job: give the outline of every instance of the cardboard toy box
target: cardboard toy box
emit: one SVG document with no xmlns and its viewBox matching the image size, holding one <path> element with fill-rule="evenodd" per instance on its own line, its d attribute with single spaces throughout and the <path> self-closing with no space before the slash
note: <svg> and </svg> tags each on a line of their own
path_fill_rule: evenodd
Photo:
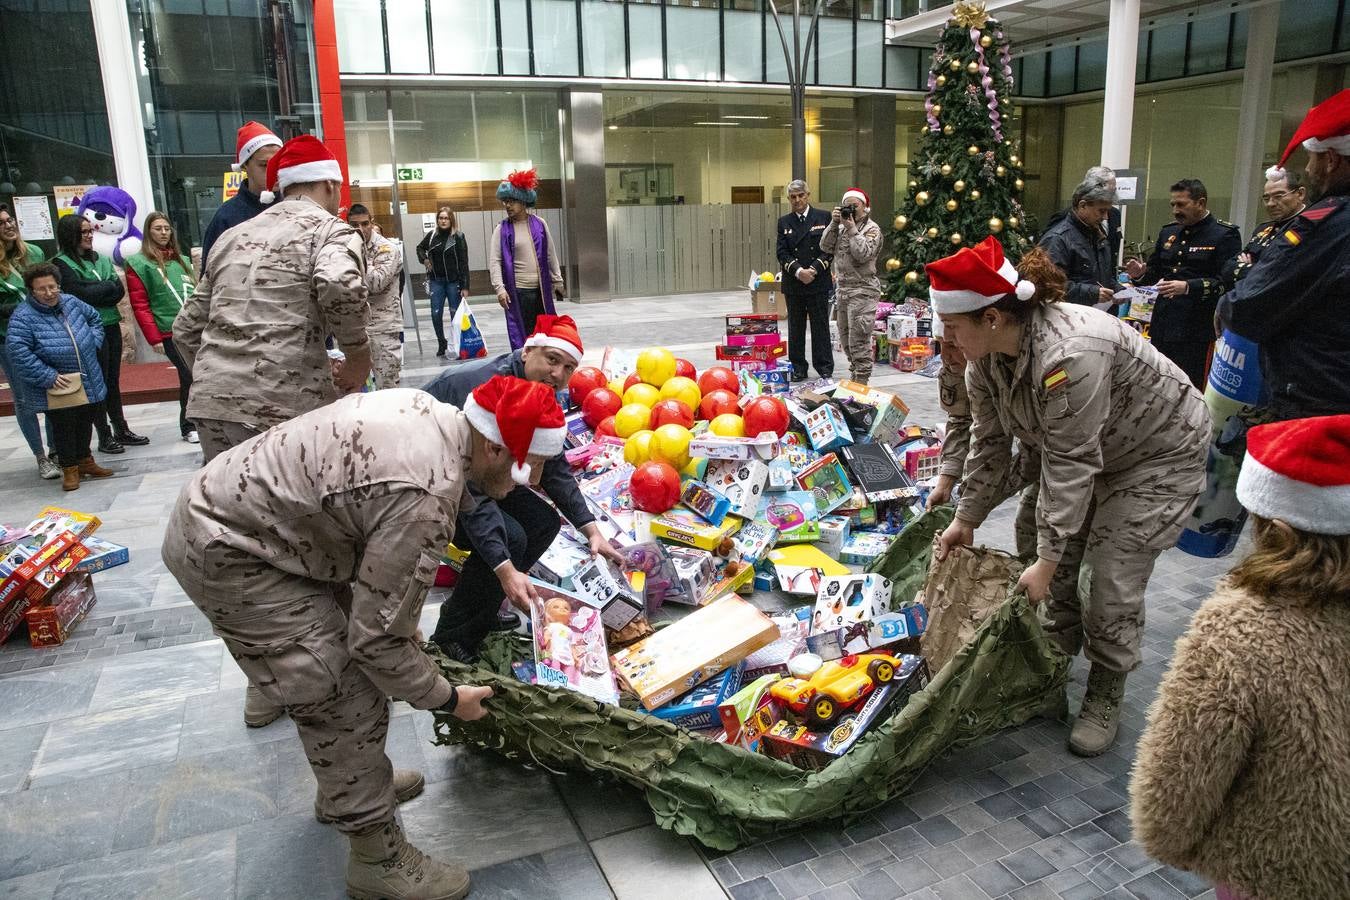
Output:
<svg viewBox="0 0 1350 900">
<path fill-rule="evenodd" d="M 850 535 L 851 527 L 851 520 L 846 515 L 831 515 L 820 517 L 821 538 L 817 546 L 825 553 L 833 558 L 838 559 L 842 551 L 843 545 Z"/>
<path fill-rule="evenodd" d="M 718 526 L 710 525 L 693 512 L 679 507 L 674 507 L 651 521 L 650 529 L 653 536 L 668 541 L 710 551 L 717 549 L 722 543 L 739 529 L 741 522 L 740 518 L 728 517 Z"/>
<path fill-rule="evenodd" d="M 689 450 L 691 457 L 705 457 L 709 460 L 746 460 L 757 459 L 767 461 L 776 457 L 779 450 L 778 438 L 771 432 L 765 432 L 763 436 L 745 437 L 725 437 L 705 432 L 696 436 L 690 441 Z"/>
<path fill-rule="evenodd" d="M 896 439 L 909 413 L 909 408 L 897 394 L 845 380 L 841 382 L 835 390 L 834 396 L 838 399 L 848 398 L 877 409 L 877 414 L 870 427 L 868 433 L 874 440 L 892 442 Z"/>
<path fill-rule="evenodd" d="M 682 696 L 652 711 L 652 715 L 681 727 L 696 730 L 717 727 L 722 723 L 719 708 L 722 703 L 740 690 L 745 666 L 740 662 Z"/>
<path fill-rule="evenodd" d="M 552 543 L 529 571 L 530 576 L 570 591 L 574 586 L 574 577 L 577 572 L 591 557 L 588 546 L 571 533 L 571 528 L 561 530 Z"/>
<path fill-rule="evenodd" d="M 885 648 L 907 640 L 916 639 L 921 636 L 927 625 L 927 609 L 919 602 L 893 612 L 886 612 L 867 622 L 858 623 L 845 627 L 808 635 L 805 640 L 807 651 L 814 653 L 827 662 L 851 654 L 858 654 Z"/>
<path fill-rule="evenodd" d="M 769 496 L 756 519 L 779 531 L 778 544 L 812 542 L 820 538 L 819 515 L 816 509 L 814 495 L 806 491 L 786 491 Z"/>
<path fill-rule="evenodd" d="M 612 656 L 615 670 L 648 710 L 654 710 L 743 660 L 756 650 L 778 639 L 779 631 L 773 621 L 751 603 L 735 595 L 723 597 Z"/>
<path fill-rule="evenodd" d="M 87 548 L 89 555 L 79 562 L 76 567 L 77 571 L 93 573 L 112 568 L 129 562 L 129 550 L 125 547 L 90 535 L 83 540 L 83 544 Z"/>
<path fill-rule="evenodd" d="M 101 520 L 94 515 L 54 506 L 48 506 L 39 511 L 38 515 L 27 525 L 27 529 L 37 542 L 46 543 L 61 532 L 69 531 L 80 537 L 93 534 L 102 524 Z"/>
<path fill-rule="evenodd" d="M 893 314 L 886 319 L 886 337 L 888 341 L 900 342 L 904 339 L 917 336 L 918 321 L 914 316 L 902 314 Z"/>
<path fill-rule="evenodd" d="M 675 585 L 665 596 L 666 601 L 684 605 L 697 606 L 701 605 L 710 588 L 718 579 L 718 571 L 715 557 L 708 551 L 690 547 L 668 547 L 668 552 L 675 574 Z"/>
<path fill-rule="evenodd" d="M 740 460 L 709 459 L 703 478 L 709 486 L 727 498 L 730 503 L 729 512 L 734 515 L 749 519 L 754 518 L 760 508 L 769 474 L 769 465 L 761 460 L 756 458 Z"/>
<path fill-rule="evenodd" d="M 772 674 L 757 678 L 720 702 L 718 708 L 719 719 L 726 735 L 726 742 L 752 750 L 757 747 L 759 736 L 779 717 L 772 712 L 764 717 L 765 723 L 762 728 L 756 727 L 757 713 L 773 702 L 768 692 L 770 686 L 779 680 L 782 676 Z"/>
<path fill-rule="evenodd" d="M 872 620 L 888 612 L 891 598 L 892 586 L 890 580 L 874 573 L 826 577 L 822 581 L 812 617 L 811 633 L 816 634 Z"/>
<path fill-rule="evenodd" d="M 30 605 L 41 601 L 61 579 L 72 571 L 79 562 L 89 555 L 76 532 L 62 531 L 43 544 L 19 543 L 0 564 L 0 643 L 9 637 Z"/>
<path fill-rule="evenodd" d="M 716 359 L 723 361 L 739 360 L 744 361 L 756 361 L 764 363 L 772 363 L 787 355 L 787 343 L 781 340 L 774 344 L 751 346 L 738 346 L 717 345 L 715 352 Z"/>
<path fill-rule="evenodd" d="M 531 605 L 531 619 L 535 660 L 535 683 L 574 690 L 602 702 L 618 705 L 618 693 L 611 669 L 601 615 L 585 598 L 532 578 L 538 597 Z"/>
<path fill-rule="evenodd" d="M 621 552 L 624 560 L 623 567 L 631 580 L 633 573 L 642 573 L 644 582 L 643 601 L 648 616 L 655 614 L 667 599 L 674 597 L 677 601 L 681 589 L 675 565 L 668 548 L 658 541 L 647 541 L 624 548 Z"/>
<path fill-rule="evenodd" d="M 763 522 L 747 521 L 732 539 L 734 550 L 741 560 L 753 566 L 761 562 L 776 544 L 778 537 L 777 530 Z"/>
<path fill-rule="evenodd" d="M 845 542 L 840 555 L 841 562 L 865 566 L 870 565 L 886 552 L 893 540 L 893 536 L 886 534 L 859 532 L 851 535 Z"/>
<path fill-rule="evenodd" d="M 890 449 L 882 443 L 855 445 L 841 448 L 839 455 L 853 476 L 853 482 L 860 488 L 869 503 L 895 499 L 917 498 L 918 493 L 911 480 L 904 474 Z"/>
<path fill-rule="evenodd" d="M 96 603 L 96 597 L 91 573 L 77 570 L 63 579 L 41 604 L 28 607 L 25 616 L 30 643 L 35 648 L 61 646 Z"/>
<path fill-rule="evenodd" d="M 804 420 L 809 441 L 814 449 L 822 452 L 832 450 L 853 443 L 853 436 L 841 413 L 833 405 L 825 404 L 808 413 Z"/>
<path fill-rule="evenodd" d="M 752 310 L 757 315 L 772 315 L 779 320 L 787 319 L 786 303 L 778 282 L 769 284 L 759 285 L 751 289 Z"/>
<path fill-rule="evenodd" d="M 725 340 L 726 346 L 731 347 L 772 346 L 778 344 L 782 339 L 776 328 L 770 333 L 736 334 L 728 334 Z"/>
<path fill-rule="evenodd" d="M 811 492 L 815 498 L 818 515 L 823 516 L 833 511 L 850 499 L 853 489 L 846 472 L 835 453 L 827 453 L 796 475 L 796 481 L 801 488 Z"/>
<path fill-rule="evenodd" d="M 589 557 L 577 570 L 573 578 L 573 592 L 601 612 L 602 621 L 605 627 L 616 631 L 622 629 L 644 612 L 643 599 L 634 592 L 626 578 L 614 570 L 612 565 L 605 557 Z"/>
<path fill-rule="evenodd" d="M 761 750 L 770 756 L 788 761 L 803 769 L 820 770 L 848 751 L 868 728 L 880 719 L 903 706 L 910 696 L 924 688 L 929 682 L 928 668 L 922 657 L 911 655 L 898 656 L 894 678 L 886 684 L 876 687 L 855 713 L 845 716 L 828 732 L 817 733 L 783 719 L 778 720 L 761 738 Z"/>
<path fill-rule="evenodd" d="M 772 314 L 760 314 L 732 314 L 724 316 L 725 334 L 729 337 L 735 336 L 764 335 L 780 335 L 779 316 Z"/>
</svg>

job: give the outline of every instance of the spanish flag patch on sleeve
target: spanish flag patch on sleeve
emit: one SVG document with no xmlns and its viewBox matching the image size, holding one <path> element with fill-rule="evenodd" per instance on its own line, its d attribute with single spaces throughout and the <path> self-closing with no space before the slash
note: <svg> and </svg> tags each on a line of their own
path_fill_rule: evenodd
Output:
<svg viewBox="0 0 1350 900">
<path fill-rule="evenodd" d="M 1300 244 L 1302 239 L 1300 235 L 1292 229 L 1288 229 L 1283 234 L 1284 239 L 1290 244 L 1296 246 Z"/>
<path fill-rule="evenodd" d="M 1048 391 L 1059 387 L 1069 381 L 1069 377 L 1062 366 L 1054 369 L 1047 373 L 1043 379 L 1043 388 Z"/>
</svg>

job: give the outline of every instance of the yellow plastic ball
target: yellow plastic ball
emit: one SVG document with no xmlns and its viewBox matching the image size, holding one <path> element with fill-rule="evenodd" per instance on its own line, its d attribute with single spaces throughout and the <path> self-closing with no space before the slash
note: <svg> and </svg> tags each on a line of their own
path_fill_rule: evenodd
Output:
<svg viewBox="0 0 1350 900">
<path fill-rule="evenodd" d="M 650 443 L 650 459 L 667 462 L 679 471 L 689 464 L 690 456 L 688 449 L 692 436 L 690 430 L 677 424 L 671 423 L 656 428 Z"/>
<path fill-rule="evenodd" d="M 900 260 L 893 258 L 886 259 L 885 266 L 888 271 L 897 271 L 901 266 Z"/>
<path fill-rule="evenodd" d="M 691 411 L 696 411 L 702 398 L 701 392 L 694 380 L 684 376 L 675 376 L 667 380 L 660 390 L 660 400 L 673 399 L 681 401 L 687 405 Z"/>
<path fill-rule="evenodd" d="M 991 232 L 998 233 L 1003 230 L 1004 224 L 1000 218 L 996 217 L 989 218 L 988 224 Z"/>
<path fill-rule="evenodd" d="M 920 191 L 915 197 L 915 201 L 919 206 L 923 206 L 927 205 L 930 199 L 928 192 L 924 191 Z"/>
<path fill-rule="evenodd" d="M 949 212 L 954 212 L 958 209 L 959 203 L 953 199 L 949 200 L 945 203 L 945 209 Z"/>
<path fill-rule="evenodd" d="M 724 413 L 713 418 L 709 424 L 709 430 L 714 434 L 726 437 L 744 437 L 744 424 L 742 416 L 732 413 Z"/>
<path fill-rule="evenodd" d="M 894 221 L 894 226 L 896 230 L 904 230 L 907 226 L 908 222 L 908 218 L 903 215 L 898 215 Z"/>
<path fill-rule="evenodd" d="M 658 388 L 676 374 L 676 361 L 672 352 L 664 348 L 654 347 L 645 349 L 639 354 L 636 365 L 636 370 L 639 377 L 644 383 Z"/>
<path fill-rule="evenodd" d="M 639 382 L 630 386 L 622 395 L 624 404 L 639 404 L 649 409 L 661 399 L 660 391 L 649 383 Z"/>
<path fill-rule="evenodd" d="M 926 236 L 930 239 L 936 238 L 939 233 L 937 227 L 930 227 L 926 232 Z"/>
<path fill-rule="evenodd" d="M 624 383 L 625 379 L 613 379 L 608 382 L 607 387 L 622 399 L 625 392 Z"/>
<path fill-rule="evenodd" d="M 952 244 L 957 245 L 961 244 L 963 239 L 962 235 L 959 232 L 950 234 L 950 240 Z"/>
<path fill-rule="evenodd" d="M 623 438 L 629 438 L 636 434 L 649 428 L 651 416 L 651 407 L 636 403 L 627 403 L 615 414 L 614 428 L 617 436 Z"/>
<path fill-rule="evenodd" d="M 632 434 L 626 441 L 624 448 L 624 458 L 627 463 L 637 466 L 650 460 L 650 450 L 653 432 L 645 429 Z"/>
<path fill-rule="evenodd" d="M 917 272 L 913 271 L 909 271 L 904 275 L 904 280 L 907 285 L 913 285 L 917 283 L 919 277 Z"/>
<path fill-rule="evenodd" d="M 965 190 L 966 184 L 963 180 L 959 179 L 953 183 L 953 190 L 958 193 Z"/>
</svg>

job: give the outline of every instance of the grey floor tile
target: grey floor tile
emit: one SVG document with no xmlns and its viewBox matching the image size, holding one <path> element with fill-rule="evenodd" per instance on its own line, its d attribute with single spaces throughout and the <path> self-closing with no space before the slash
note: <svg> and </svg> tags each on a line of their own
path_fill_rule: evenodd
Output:
<svg viewBox="0 0 1350 900">
<path fill-rule="evenodd" d="M 1100 853 L 1113 848 L 1119 843 L 1114 836 L 1108 834 L 1092 823 L 1086 823 L 1068 831 L 1063 835 L 1090 856 Z"/>
<path fill-rule="evenodd" d="M 52 868 L 40 872 L 0 881 L 0 900 L 52 900 L 58 883 L 63 873 L 63 868 Z"/>
<path fill-rule="evenodd" d="M 1158 863 L 1150 857 L 1140 845 L 1134 842 L 1128 842 L 1106 852 L 1107 856 L 1129 871 L 1137 875 L 1151 870 L 1158 867 Z"/>
<path fill-rule="evenodd" d="M 1101 814 L 1096 810 L 1085 803 L 1077 796 L 1069 796 L 1054 800 L 1046 808 L 1057 817 L 1071 827 L 1077 826 L 1096 819 Z"/>
<path fill-rule="evenodd" d="M 1150 872 L 1131 881 L 1125 883 L 1124 888 L 1140 900 L 1183 900 L 1187 896 L 1155 872 Z"/>
<path fill-rule="evenodd" d="M 761 877 L 737 885 L 728 890 L 728 894 L 735 900 L 785 900 L 771 880 L 765 877 Z M 658 892 L 655 896 L 664 896 L 672 898 L 687 896 L 672 887 L 667 887 L 664 894 Z M 634 900 L 640 896 L 645 897 L 654 895 L 644 895 L 633 894 Z"/>
<path fill-rule="evenodd" d="M 858 894 L 846 883 L 842 883 L 837 885 L 827 887 L 820 891 L 813 893 L 808 900 L 858 900 Z"/>
<path fill-rule="evenodd" d="M 946 844 L 918 854 L 917 859 L 921 860 L 934 870 L 941 878 L 948 878 L 968 871 L 977 865 L 954 844 Z"/>
<path fill-rule="evenodd" d="M 721 897 L 725 893 L 688 839 L 662 830 L 653 824 L 613 835 L 591 842 L 591 847 L 606 879 L 618 900 L 635 900 L 653 897 L 687 898 L 700 896 Z"/>
<path fill-rule="evenodd" d="M 850 880 L 860 874 L 861 870 L 843 850 L 828 853 L 807 862 L 806 864 L 823 885 L 830 885 Z"/>
<path fill-rule="evenodd" d="M 1102 784 L 1083 790 L 1074 796 L 1099 813 L 1107 813 L 1125 806 L 1128 801 L 1126 796 Z"/>
<path fill-rule="evenodd" d="M 1171 885 L 1187 897 L 1195 897 L 1206 892 L 1211 886 L 1209 881 L 1202 877 L 1193 873 L 1176 869 L 1163 865 L 1156 872 Z"/>
<path fill-rule="evenodd" d="M 991 898 L 1001 897 L 1013 890 L 1023 885 L 1023 881 L 999 862 L 995 861 L 980 866 L 967 873 L 971 880 L 976 884 Z"/>
<path fill-rule="evenodd" d="M 905 890 L 885 870 L 874 870 L 854 878 L 848 884 L 861 900 L 895 900 L 905 894 Z"/>
<path fill-rule="evenodd" d="M 950 842 L 966 835 L 962 830 L 943 815 L 937 815 L 924 820 L 913 826 L 915 830 L 931 843 L 937 845 Z"/>
<path fill-rule="evenodd" d="M 1052 799 L 1057 799 L 1078 792 L 1085 787 L 1061 771 L 1056 771 L 1041 777 L 1031 784 L 1039 790 L 1044 792 Z"/>
<path fill-rule="evenodd" d="M 973 834 L 997 823 L 998 820 L 975 803 L 969 803 L 944 812 L 945 816 L 965 834 Z"/>
<path fill-rule="evenodd" d="M 1034 882 L 1054 872 L 1056 867 L 1048 862 L 1032 848 L 1024 848 L 1003 858 L 1000 862 L 1011 872 L 1027 883 Z"/>
<path fill-rule="evenodd" d="M 1068 829 L 1069 825 L 1045 807 L 1040 807 L 1029 811 L 1017 817 L 1018 821 L 1039 837 L 1043 838 L 1052 835 L 1058 834 Z"/>
<path fill-rule="evenodd" d="M 115 826 L 127 797 L 127 787 L 124 775 L 118 774 L 60 783 L 6 795 L 0 805 L 0 872 L 11 878 L 106 855 L 112 848 Z"/>
<path fill-rule="evenodd" d="M 930 848 L 932 844 L 911 826 L 906 827 L 882 836 L 879 840 L 892 852 L 897 859 L 904 860 Z"/>
<path fill-rule="evenodd" d="M 744 880 L 734 865 L 727 856 L 708 860 L 709 869 L 724 887 L 730 885 L 736 884 Z"/>
<path fill-rule="evenodd" d="M 765 845 L 781 867 L 787 868 L 814 858 L 820 855 L 805 837 L 799 834 L 793 834 L 769 842 Z"/>
<path fill-rule="evenodd" d="M 494 900 L 600 900 L 614 896 L 586 844 L 578 843 L 492 865 L 472 871 L 472 897 Z"/>
<path fill-rule="evenodd" d="M 289 716 L 283 716 L 263 728 L 251 728 L 244 725 L 242 716 L 245 690 L 241 687 L 190 696 L 183 699 L 183 715 L 179 743 L 179 754 L 187 756 L 283 740 L 298 742 L 295 726 Z"/>
<path fill-rule="evenodd" d="M 334 829 L 316 822 L 311 815 L 276 818 L 241 827 L 236 833 L 236 892 L 238 897 L 250 900 L 293 900 L 298 897 L 343 897 L 348 847 L 346 839 Z M 409 834 L 409 838 L 421 848 L 420 834 Z M 441 858 L 453 860 L 453 856 L 447 854 Z"/>
<path fill-rule="evenodd" d="M 928 888 L 941 900 L 986 900 L 988 895 L 965 874 L 961 874 L 945 880 Z"/>
<path fill-rule="evenodd" d="M 844 830 L 845 835 L 853 842 L 861 842 L 883 835 L 889 830 L 880 821 L 871 815 L 867 815 L 849 823 Z"/>
<path fill-rule="evenodd" d="M 885 842 L 884 835 L 880 838 L 876 838 L 844 848 L 843 851 L 858 868 L 865 871 L 888 864 L 897 858 Z"/>
<path fill-rule="evenodd" d="M 1006 855 L 1008 850 L 987 834 L 983 832 L 978 832 L 960 839 L 951 845 L 959 849 L 977 866 L 1000 858 Z"/>
<path fill-rule="evenodd" d="M 943 879 L 929 866 L 918 858 L 912 858 L 894 863 L 880 870 L 888 875 L 906 892 L 911 893 L 919 891 Z"/>
<path fill-rule="evenodd" d="M 811 895 L 825 887 L 806 863 L 799 863 L 770 874 L 768 877 L 784 900 L 790 900 Z"/>
<path fill-rule="evenodd" d="M 903 802 L 897 800 L 889 803 L 873 815 L 891 832 L 916 823 L 922 819 Z"/>
<path fill-rule="evenodd" d="M 105 774 L 116 771 L 172 761 L 177 757 L 183 714 L 182 699 L 128 708 L 118 708 L 58 721 L 51 724 L 31 770 L 31 784 L 40 786 Z"/>
<path fill-rule="evenodd" d="M 1035 843 L 1039 838 L 1021 823 L 1014 820 L 1012 821 L 1004 822 L 986 829 L 984 833 L 996 840 L 1010 851 L 1018 850 Z"/>
<path fill-rule="evenodd" d="M 237 858 L 235 835 L 227 832 L 196 837 L 148 850 L 134 850 L 101 858 L 92 866 L 67 866 L 53 896 L 58 900 L 100 900 L 118 897 L 171 897 L 183 900 L 227 900 L 235 896 Z"/>
<path fill-rule="evenodd" d="M 1031 847 L 1058 870 L 1067 869 L 1089 858 L 1090 854 L 1085 852 L 1067 839 L 1062 833 L 1048 837 Z"/>
<path fill-rule="evenodd" d="M 781 868 L 778 862 L 763 844 L 750 846 L 734 852 L 726 857 L 735 867 L 740 876 L 740 880 L 751 880 L 760 876 L 766 875 Z"/>
<path fill-rule="evenodd" d="M 8 729 L 0 731 L 0 794 L 23 789 L 28 786 L 29 773 L 48 728 L 47 723 L 37 723 Z"/>
<path fill-rule="evenodd" d="M 90 710 L 104 710 L 122 707 L 135 707 L 163 701 L 179 700 L 190 695 L 215 692 L 220 684 L 221 664 L 220 645 L 215 641 L 135 654 L 105 662 L 90 704 Z"/>
<path fill-rule="evenodd" d="M 1009 900 L 1060 900 L 1059 895 L 1055 892 L 1041 883 L 1035 883 L 1016 889 L 1008 894 Z"/>
<path fill-rule="evenodd" d="M 1121 844 L 1132 839 L 1132 824 L 1126 810 L 1121 809 L 1093 819 L 1092 823 L 1113 837 Z"/>
<path fill-rule="evenodd" d="M 651 823 L 653 819 L 651 809 L 636 788 L 613 780 L 600 778 L 583 773 L 555 777 L 554 782 L 563 800 L 575 819 L 586 840 L 592 840 Z M 426 748 L 436 753 L 441 748 Z"/>
<path fill-rule="evenodd" d="M 47 722 L 82 715 L 88 708 L 95 689 L 94 669 L 86 665 L 59 669 L 28 670 L 6 676 L 3 680 L 4 722 L 8 728 Z"/>
<path fill-rule="evenodd" d="M 1012 819 L 1025 812 L 1026 808 L 1015 796 L 1010 789 L 984 798 L 977 801 L 976 805 L 996 820 L 1001 821 Z"/>
</svg>

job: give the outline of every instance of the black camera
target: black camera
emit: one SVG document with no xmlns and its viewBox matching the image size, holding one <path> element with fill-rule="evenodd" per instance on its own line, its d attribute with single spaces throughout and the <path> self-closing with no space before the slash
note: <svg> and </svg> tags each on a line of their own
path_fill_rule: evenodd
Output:
<svg viewBox="0 0 1350 900">
<path fill-rule="evenodd" d="M 854 207 L 851 205 L 843 205 L 840 209 L 842 218 L 847 219 L 854 219 Z"/>
</svg>

